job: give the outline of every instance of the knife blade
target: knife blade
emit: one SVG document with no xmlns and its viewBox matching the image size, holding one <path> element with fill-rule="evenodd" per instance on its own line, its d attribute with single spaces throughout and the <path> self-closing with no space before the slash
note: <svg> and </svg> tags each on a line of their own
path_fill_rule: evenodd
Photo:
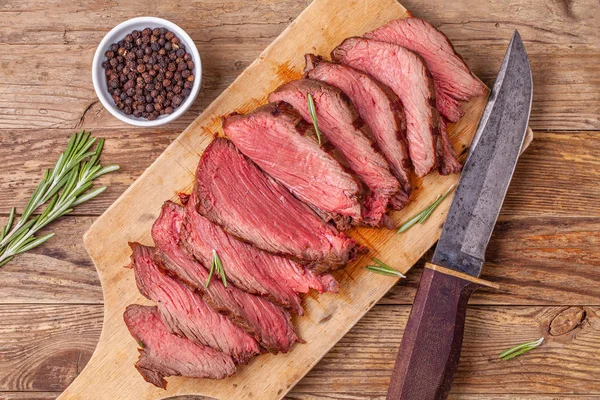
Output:
<svg viewBox="0 0 600 400">
<path fill-rule="evenodd" d="M 515 168 L 526 133 L 531 108 L 533 84 L 529 62 L 520 34 L 515 30 L 474 138 L 439 240 L 431 262 L 426 264 L 398 353 L 387 396 L 387 400 L 444 400 L 448 395 L 461 352 L 467 303 L 472 292 L 482 286 L 497 286 L 478 278 L 484 263 L 484 255 Z"/>
<path fill-rule="evenodd" d="M 479 277 L 484 261 L 484 254 L 503 202 L 526 134 L 532 100 L 532 77 L 527 55 L 519 34 L 516 30 L 510 43 L 471 147 L 470 152 L 459 181 L 443 230 L 432 259 L 431 263 Z"/>
</svg>

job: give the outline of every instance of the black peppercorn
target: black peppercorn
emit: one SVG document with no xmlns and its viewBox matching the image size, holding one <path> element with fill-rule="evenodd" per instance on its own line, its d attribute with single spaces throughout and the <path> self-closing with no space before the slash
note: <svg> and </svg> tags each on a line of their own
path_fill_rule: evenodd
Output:
<svg viewBox="0 0 600 400">
<path fill-rule="evenodd" d="M 125 36 L 123 40 L 110 45 L 105 54 L 106 59 L 102 63 L 107 81 L 107 88 L 118 108 L 128 115 L 132 114 L 137 118 L 155 119 L 160 115 L 172 113 L 191 94 L 194 78 L 191 71 L 194 66 L 191 54 L 187 53 L 179 38 L 172 32 L 165 28 L 146 28 L 141 31 L 135 30 Z"/>
</svg>

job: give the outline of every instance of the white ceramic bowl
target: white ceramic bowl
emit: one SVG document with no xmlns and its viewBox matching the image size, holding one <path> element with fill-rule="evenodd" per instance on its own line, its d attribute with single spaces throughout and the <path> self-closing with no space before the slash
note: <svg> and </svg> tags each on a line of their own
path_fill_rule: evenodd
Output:
<svg viewBox="0 0 600 400">
<path fill-rule="evenodd" d="M 103 39 L 96 50 L 92 67 L 92 76 L 94 88 L 99 99 L 105 108 L 114 116 L 122 121 L 133 125 L 147 127 L 163 125 L 175 120 L 185 113 L 193 103 L 198 95 L 201 84 L 202 70 L 200 55 L 193 41 L 185 31 L 175 24 L 164 19 L 152 17 L 137 17 L 121 23 L 111 30 Z M 144 118 L 137 118 L 132 115 L 127 115 L 117 108 L 112 97 L 108 91 L 105 71 L 102 64 L 106 59 L 105 54 L 109 49 L 110 45 L 124 39 L 126 35 L 135 30 L 142 30 L 147 27 L 152 28 L 166 28 L 175 34 L 185 46 L 185 50 L 190 53 L 195 66 L 193 72 L 195 78 L 191 93 L 175 111 L 168 115 L 162 115 L 153 120 L 148 120 Z"/>
</svg>

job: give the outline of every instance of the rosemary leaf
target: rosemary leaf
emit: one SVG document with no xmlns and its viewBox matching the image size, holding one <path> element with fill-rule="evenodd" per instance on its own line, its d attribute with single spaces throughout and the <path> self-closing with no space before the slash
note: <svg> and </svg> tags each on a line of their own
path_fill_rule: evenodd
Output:
<svg viewBox="0 0 600 400">
<path fill-rule="evenodd" d="M 224 270 L 223 265 L 220 258 L 216 252 L 217 251 L 214 252 L 216 264 L 218 268 L 218 272 L 221 277 L 222 281 L 224 286 L 227 287 L 228 285 L 226 278 L 226 275 Z"/>
<path fill-rule="evenodd" d="M 72 211 L 74 207 L 96 196 L 105 190 L 105 186 L 94 190 L 93 185 L 95 179 L 103 174 L 117 170 L 119 166 L 113 165 L 102 168 L 99 161 L 104 142 L 103 138 L 99 140 L 92 137 L 90 132 L 80 131 L 71 137 L 64 152 L 60 154 L 56 163 L 53 168 L 45 170 L 42 180 L 37 186 L 17 223 L 13 224 L 15 219 L 16 209 L 11 209 L 8 222 L 0 232 L 0 266 L 4 265 L 12 260 L 14 256 L 30 250 L 40 245 L 54 236 L 53 232 L 37 238 L 36 233 L 53 221 Z M 38 215 L 32 214 L 42 206 L 44 210 Z M 90 150 L 95 143 L 95 148 Z"/>
<path fill-rule="evenodd" d="M 213 254 L 211 262 L 211 266 L 207 280 L 205 284 L 205 286 L 207 289 L 209 285 L 213 275 L 214 271 L 216 267 L 215 258 L 216 253 L 215 250 L 213 250 Z"/>
<path fill-rule="evenodd" d="M 365 267 L 366 270 L 383 275 L 388 276 L 393 276 L 403 278 L 407 278 L 398 271 L 392 268 L 378 259 L 376 258 L 372 258 L 376 265 L 370 265 Z"/>
<path fill-rule="evenodd" d="M 15 255 L 23 253 L 32 249 L 40 245 L 45 242 L 51 238 L 56 234 L 54 233 L 50 233 L 46 235 L 38 238 L 32 237 L 29 239 L 33 239 L 23 245 L 18 251 Z"/>
<path fill-rule="evenodd" d="M 221 278 L 223 284 L 226 288 L 228 285 L 225 273 L 222 262 L 215 249 L 212 249 L 212 255 L 211 266 L 205 287 L 208 287 L 215 271 Z"/>
<path fill-rule="evenodd" d="M 541 338 L 535 341 L 528 342 L 520 344 L 505 351 L 501 353 L 498 357 L 506 361 L 507 360 L 514 358 L 538 347 L 543 343 L 545 337 L 541 337 Z"/>
<path fill-rule="evenodd" d="M 1 267 L 9 263 L 14 257 L 15 256 L 10 256 L 6 258 L 2 261 L 0 261 L 0 267 Z"/>
<path fill-rule="evenodd" d="M 9 215 L 8 220 L 5 226 L 0 234 L 0 241 L 4 238 L 11 228 L 11 227 L 13 223 L 16 211 L 16 207 L 12 207 Z"/>
<path fill-rule="evenodd" d="M 400 227 L 397 232 L 398 233 L 402 233 L 418 223 L 422 217 L 425 210 L 423 210 L 403 224 Z"/>
<path fill-rule="evenodd" d="M 418 223 L 422 224 L 431 216 L 434 211 L 443 201 L 454 188 L 456 185 L 452 185 L 444 194 L 437 196 L 436 200 L 429 205 L 407 221 L 401 225 L 397 232 L 398 233 L 404 232 L 410 228 Z"/>
<path fill-rule="evenodd" d="M 307 97 L 308 107 L 309 112 L 314 126 L 315 132 L 316 133 L 319 145 L 321 145 L 322 144 L 321 139 L 321 135 L 318 127 L 318 123 L 314 101 L 314 100 L 311 94 L 309 93 Z"/>
</svg>

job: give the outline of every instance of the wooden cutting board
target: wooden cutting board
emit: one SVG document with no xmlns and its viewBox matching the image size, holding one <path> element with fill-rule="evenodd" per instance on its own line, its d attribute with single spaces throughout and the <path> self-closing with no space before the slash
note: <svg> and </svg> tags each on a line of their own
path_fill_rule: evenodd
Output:
<svg viewBox="0 0 600 400">
<path fill-rule="evenodd" d="M 121 316 L 126 306 L 133 303 L 150 304 L 137 291 L 133 271 L 123 268 L 129 261 L 129 240 L 151 245 L 150 228 L 165 200 L 177 200 L 177 192 L 192 190 L 194 172 L 200 156 L 215 134 L 220 133 L 220 117 L 234 111 L 245 113 L 266 102 L 267 95 L 284 82 L 300 77 L 304 64 L 303 55 L 308 52 L 326 55 L 346 37 L 360 35 L 393 19 L 410 15 L 396 0 L 315 0 L 164 152 L 142 175 L 92 226 L 84 237 L 84 243 L 99 273 L 104 295 L 104 323 L 99 343 L 90 361 L 82 372 L 59 399 L 156 399 L 185 394 L 204 395 L 226 400 L 257 399 L 279 399 L 285 395 L 396 282 L 395 278 L 382 276 L 365 271 L 363 267 L 371 263 L 371 257 L 376 257 L 405 273 L 437 240 L 450 203 L 448 198 L 426 222 L 402 234 L 382 229 L 358 229 L 349 233 L 371 251 L 335 275 L 341 286 L 339 294 L 308 295 L 302 300 L 307 314 L 294 320 L 299 334 L 306 342 L 293 348 L 288 354 L 260 356 L 245 366 L 241 366 L 235 376 L 221 381 L 201 380 L 176 377 L 168 378 L 168 390 L 159 389 L 145 382 L 133 366 L 138 357 L 137 343 L 129 334 Z M 433 173 L 415 183 L 414 199 L 404 211 L 392 213 L 395 222 L 402 222 L 426 206 L 458 180 L 458 175 L 446 177 Z M 481 98 L 469 103 L 465 117 L 449 128 L 451 137 L 463 160 L 485 105 L 485 99 Z M 532 140 L 530 131 L 526 145 Z"/>
</svg>

